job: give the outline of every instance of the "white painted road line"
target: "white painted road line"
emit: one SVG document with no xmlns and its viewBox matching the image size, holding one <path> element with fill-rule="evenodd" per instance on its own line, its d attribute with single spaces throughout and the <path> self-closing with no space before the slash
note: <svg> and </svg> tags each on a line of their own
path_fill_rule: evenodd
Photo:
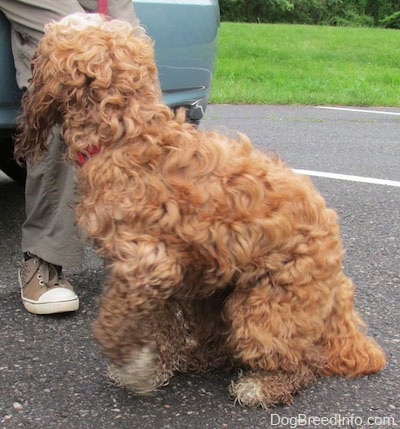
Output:
<svg viewBox="0 0 400 429">
<path fill-rule="evenodd" d="M 400 112 L 381 111 L 351 108 L 340 107 L 322 106 L 315 106 L 315 108 L 322 109 L 334 110 L 347 111 L 356 112 L 367 113 L 378 114 L 391 115 L 400 116 Z"/>
<path fill-rule="evenodd" d="M 396 181 L 381 179 L 371 178 L 360 176 L 349 175 L 332 173 L 321 172 L 309 170 L 296 169 L 292 169 L 293 172 L 304 175 L 309 176 L 313 176 L 341 180 L 356 182 L 373 184 L 391 186 L 396 187 L 400 187 L 400 181 Z"/>
</svg>

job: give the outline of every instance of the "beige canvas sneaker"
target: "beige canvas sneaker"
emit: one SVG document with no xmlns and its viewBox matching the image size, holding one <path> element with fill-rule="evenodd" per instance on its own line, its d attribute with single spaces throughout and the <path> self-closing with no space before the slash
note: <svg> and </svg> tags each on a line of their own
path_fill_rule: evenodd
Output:
<svg viewBox="0 0 400 429">
<path fill-rule="evenodd" d="M 36 314 L 49 314 L 76 311 L 79 307 L 79 298 L 75 293 L 71 284 L 64 276 L 60 267 L 53 265 L 35 256 L 24 262 L 18 274 L 21 291 L 21 296 L 23 304 L 27 311 Z"/>
</svg>

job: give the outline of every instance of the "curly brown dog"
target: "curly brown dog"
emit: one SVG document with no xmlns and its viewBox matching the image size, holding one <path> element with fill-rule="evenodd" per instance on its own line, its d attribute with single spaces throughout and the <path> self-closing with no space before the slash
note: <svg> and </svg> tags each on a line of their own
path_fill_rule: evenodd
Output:
<svg viewBox="0 0 400 429">
<path fill-rule="evenodd" d="M 137 393 L 147 393 L 166 383 L 176 371 L 204 370 L 219 367 L 239 368 L 239 377 L 230 387 L 230 395 L 242 405 L 267 407 L 279 403 L 289 403 L 293 394 L 314 380 L 316 375 L 342 375 L 352 377 L 377 372 L 385 366 L 385 355 L 375 341 L 364 334 L 364 324 L 353 308 L 354 294 L 353 282 L 342 273 L 343 251 L 335 212 L 327 208 L 324 200 L 307 178 L 294 173 L 278 159 L 271 159 L 253 148 L 247 138 L 241 134 L 236 141 L 215 132 L 202 132 L 187 124 L 183 112 L 174 115 L 162 101 L 151 42 L 142 29 L 95 15 L 74 15 L 49 25 L 34 58 L 32 83 L 24 99 L 23 118 L 16 155 L 35 162 L 46 151 L 48 138 L 55 124 L 60 124 L 67 148 L 66 156 L 75 165 L 80 189 L 80 202 L 77 208 L 78 223 L 106 260 L 110 273 L 93 331 L 103 353 L 109 359 L 112 378 Z M 87 160 L 80 166 L 83 155 Z"/>
</svg>

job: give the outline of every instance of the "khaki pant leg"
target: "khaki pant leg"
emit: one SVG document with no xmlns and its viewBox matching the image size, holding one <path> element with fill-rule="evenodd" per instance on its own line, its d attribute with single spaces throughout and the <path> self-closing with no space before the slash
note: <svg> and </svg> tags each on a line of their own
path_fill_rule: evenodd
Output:
<svg viewBox="0 0 400 429">
<path fill-rule="evenodd" d="M 26 219 L 22 228 L 22 250 L 34 254 L 51 263 L 64 266 L 78 265 L 83 259 L 84 244 L 78 233 L 75 224 L 74 204 L 75 194 L 75 183 L 73 171 L 70 166 L 63 162 L 64 143 L 60 140 L 59 131 L 55 127 L 47 156 L 39 163 L 35 165 L 28 165 L 26 187 Z M 67 15 L 78 12 L 91 11 L 96 11 L 97 5 L 96 0 L 21 0 L 0 0 L 0 8 L 5 14 L 11 24 L 13 53 L 17 74 L 17 81 L 22 90 L 28 86 L 28 81 L 31 76 L 30 60 L 44 32 L 44 25 L 51 20 L 58 20 Z M 112 17 L 126 20 L 133 25 L 139 23 L 134 14 L 132 2 L 128 0 L 109 0 L 109 13 Z"/>
<path fill-rule="evenodd" d="M 49 152 L 42 161 L 34 165 L 27 165 L 27 178 L 25 192 L 26 219 L 22 227 L 22 251 L 32 253 L 53 264 L 64 266 L 77 266 L 82 262 L 84 255 L 84 241 L 76 226 L 75 221 L 76 186 L 73 169 L 62 159 L 65 151 L 65 143 L 60 139 L 59 130 L 56 126 L 53 130 L 54 136 L 49 147 Z"/>
</svg>

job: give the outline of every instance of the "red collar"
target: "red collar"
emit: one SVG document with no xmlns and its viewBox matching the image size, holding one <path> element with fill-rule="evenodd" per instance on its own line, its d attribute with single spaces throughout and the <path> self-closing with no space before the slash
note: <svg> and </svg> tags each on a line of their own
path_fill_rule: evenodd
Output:
<svg viewBox="0 0 400 429">
<path fill-rule="evenodd" d="M 86 149 L 85 152 L 79 152 L 77 156 L 77 161 L 80 166 L 82 166 L 94 155 L 99 152 L 99 148 L 95 146 L 93 146 Z"/>
</svg>

